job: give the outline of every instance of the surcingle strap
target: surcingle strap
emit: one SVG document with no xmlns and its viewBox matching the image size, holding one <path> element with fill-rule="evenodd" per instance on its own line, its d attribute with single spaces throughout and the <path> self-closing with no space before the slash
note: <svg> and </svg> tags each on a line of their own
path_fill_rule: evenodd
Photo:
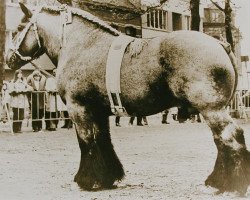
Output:
<svg viewBox="0 0 250 200">
<path fill-rule="evenodd" d="M 120 83 L 120 73 L 121 65 L 124 53 L 128 44 L 132 42 L 135 38 L 129 36 L 123 35 L 119 35 L 113 42 L 110 47 L 107 60 L 106 71 L 106 87 L 111 107 L 111 112 L 117 116 L 128 116 L 128 115 L 125 109 L 122 104 L 120 97 L 121 92 Z"/>
</svg>

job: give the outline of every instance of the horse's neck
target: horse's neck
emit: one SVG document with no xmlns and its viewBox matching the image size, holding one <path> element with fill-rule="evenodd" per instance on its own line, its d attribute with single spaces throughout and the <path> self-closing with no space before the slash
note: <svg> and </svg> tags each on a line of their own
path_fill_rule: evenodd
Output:
<svg viewBox="0 0 250 200">
<path fill-rule="evenodd" d="M 57 65 L 58 59 L 59 54 L 61 46 L 61 42 L 60 39 L 62 26 L 60 20 L 60 16 L 55 15 L 50 15 L 45 13 L 41 13 L 37 20 L 39 34 L 43 41 L 43 44 L 46 52 L 49 57 L 53 63 L 53 64 Z"/>
<path fill-rule="evenodd" d="M 79 17 L 75 16 L 74 15 L 75 19 L 73 20 L 73 24 L 69 25 L 68 24 L 66 28 L 63 32 L 62 29 L 62 24 L 59 15 L 51 15 L 46 13 L 42 13 L 40 19 L 38 19 L 38 28 L 41 28 L 40 34 L 41 34 L 46 51 L 47 54 L 55 65 L 57 66 L 60 52 L 63 47 L 63 43 L 62 38 L 66 41 L 66 46 L 70 46 L 75 45 L 72 43 L 76 43 L 79 45 L 83 44 L 84 40 L 88 40 L 89 37 L 93 36 L 94 33 L 96 37 L 100 38 L 104 36 L 104 34 L 111 34 L 100 31 L 94 31 L 96 28 L 89 22 L 83 22 Z"/>
</svg>

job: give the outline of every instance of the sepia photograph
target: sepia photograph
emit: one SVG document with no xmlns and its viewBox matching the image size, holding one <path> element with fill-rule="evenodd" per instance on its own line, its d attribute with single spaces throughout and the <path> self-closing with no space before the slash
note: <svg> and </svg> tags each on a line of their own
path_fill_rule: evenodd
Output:
<svg viewBox="0 0 250 200">
<path fill-rule="evenodd" d="M 2 0 L 0 7 L 0 200 L 175 200 L 235 200 L 250 199 L 250 66 L 249 62 L 250 50 L 250 0 Z"/>
</svg>

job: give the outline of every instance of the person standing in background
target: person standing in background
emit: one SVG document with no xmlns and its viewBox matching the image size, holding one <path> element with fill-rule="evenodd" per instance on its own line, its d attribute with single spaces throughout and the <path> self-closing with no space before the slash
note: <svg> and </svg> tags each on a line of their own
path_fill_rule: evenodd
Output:
<svg viewBox="0 0 250 200">
<path fill-rule="evenodd" d="M 115 122 L 116 126 L 120 127 L 121 126 L 120 123 L 120 117 L 118 116 L 115 117 Z"/>
<path fill-rule="evenodd" d="M 45 118 L 46 116 L 46 121 L 48 121 L 47 128 L 47 130 L 51 131 L 55 131 L 57 127 L 59 121 L 58 119 L 60 116 L 60 111 L 65 111 L 67 110 L 66 106 L 63 102 L 61 98 L 58 93 L 57 86 L 56 77 L 55 79 L 56 73 L 56 69 L 54 69 L 52 73 L 53 73 L 53 76 L 49 77 L 46 82 L 45 88 L 47 92 L 47 100 Z"/>
<path fill-rule="evenodd" d="M 27 94 L 30 91 L 32 91 L 32 89 L 27 83 L 23 75 L 21 70 L 16 70 L 14 74 L 14 78 L 11 83 L 10 86 L 10 97 L 11 95 L 10 107 L 12 108 L 13 112 L 13 132 L 16 133 L 21 133 L 22 123 L 23 118 L 24 120 L 24 116 L 25 110 L 26 112 L 29 107 L 29 104 Z"/>
<path fill-rule="evenodd" d="M 144 121 L 144 125 L 148 125 L 148 122 L 146 116 L 137 116 L 137 126 L 143 126 L 142 121 L 143 120 Z M 129 125 L 133 125 L 133 122 L 135 118 L 134 116 L 132 117 L 130 117 L 129 124 Z"/>
<path fill-rule="evenodd" d="M 169 122 L 167 122 L 167 118 L 169 111 L 169 109 L 165 109 L 167 110 L 162 111 L 162 122 L 161 120 L 162 124 L 169 124 Z"/>
<path fill-rule="evenodd" d="M 45 76 L 41 74 L 39 70 L 35 70 L 29 77 L 27 81 L 30 86 L 32 87 L 34 92 L 33 91 L 31 96 L 32 112 L 32 127 L 34 132 L 37 132 L 42 130 L 42 119 L 44 116 L 45 96 L 45 90 L 46 78 Z"/>
<path fill-rule="evenodd" d="M 10 91 L 10 83 L 9 83 L 5 81 L 4 80 L 1 92 L 2 94 L 2 103 L 0 103 L 2 111 L 2 116 L 1 114 L 2 119 L 1 119 L 4 123 L 6 122 L 8 117 L 7 116 L 7 110 L 8 112 L 10 111 L 10 107 L 11 97 L 9 93 Z"/>
</svg>

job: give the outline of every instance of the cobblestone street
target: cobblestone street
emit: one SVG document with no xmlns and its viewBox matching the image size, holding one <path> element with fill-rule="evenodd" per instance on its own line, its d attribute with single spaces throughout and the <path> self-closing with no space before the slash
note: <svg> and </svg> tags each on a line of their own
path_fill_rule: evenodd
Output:
<svg viewBox="0 0 250 200">
<path fill-rule="evenodd" d="M 189 122 L 182 124 L 173 121 L 168 125 L 162 125 L 160 122 L 160 115 L 156 115 L 148 118 L 149 126 L 128 126 L 128 118 L 121 118 L 121 123 L 122 127 L 114 127 L 114 117 L 111 118 L 111 134 L 115 149 L 123 164 L 126 174 L 125 179 L 119 183 L 117 189 L 92 192 L 81 191 L 77 185 L 73 180 L 79 165 L 80 153 L 76 137 L 73 129 L 69 130 L 64 130 L 60 129 L 55 132 L 34 133 L 30 131 L 13 136 L 3 130 L 0 136 L 0 158 L 1 162 L 0 169 L 0 200 L 32 200 L 36 199 L 47 200 L 77 199 L 92 200 L 100 200 L 111 199 L 115 200 L 140 199 L 164 199 L 174 200 L 178 199 L 209 200 L 213 199 L 217 200 L 242 199 L 235 194 L 229 193 L 215 195 L 216 190 L 205 186 L 204 182 L 208 175 L 212 172 L 216 157 L 216 148 L 212 138 L 212 134 L 205 123 L 193 123 Z M 246 124 L 240 121 L 245 132 L 246 142 L 249 149 L 250 147 L 250 123 Z M 250 192 L 248 189 L 247 198 L 250 198 Z"/>
</svg>

